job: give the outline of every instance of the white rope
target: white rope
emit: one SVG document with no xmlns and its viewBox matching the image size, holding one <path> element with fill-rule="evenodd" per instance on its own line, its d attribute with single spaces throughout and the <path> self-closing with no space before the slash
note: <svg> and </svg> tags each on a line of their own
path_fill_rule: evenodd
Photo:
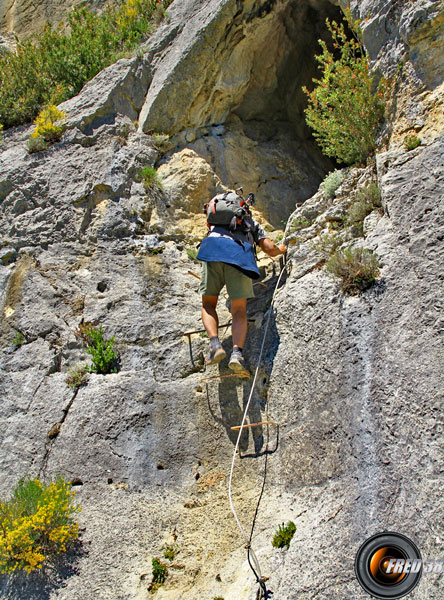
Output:
<svg viewBox="0 0 444 600">
<path fill-rule="evenodd" d="M 229 479 L 228 492 L 230 507 L 242 536 L 244 539 L 247 546 L 250 550 L 256 569 L 259 581 L 262 577 L 260 566 L 258 559 L 253 549 L 235 510 L 232 498 L 232 481 L 236 456 L 239 446 L 244 426 L 253 394 L 260 366 L 269 324 L 271 318 L 273 305 L 280 281 L 287 265 L 284 265 L 277 281 L 273 294 L 265 327 L 254 377 L 250 392 L 244 412 L 242 421 L 233 454 Z"/>
</svg>

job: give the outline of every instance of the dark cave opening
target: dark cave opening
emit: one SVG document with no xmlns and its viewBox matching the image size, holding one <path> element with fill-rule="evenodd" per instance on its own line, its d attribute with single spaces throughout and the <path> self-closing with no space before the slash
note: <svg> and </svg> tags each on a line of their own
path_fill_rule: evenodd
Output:
<svg viewBox="0 0 444 600">
<path fill-rule="evenodd" d="M 213 126 L 187 146 L 209 161 L 224 185 L 233 189 L 242 185 L 245 193 L 255 192 L 258 206 L 274 227 L 281 227 L 295 207 L 314 194 L 326 173 L 335 167 L 334 163 L 322 154 L 315 142 L 305 121 L 306 96 L 302 90 L 303 85 L 312 86 L 311 79 L 317 75 L 315 55 L 320 49 L 318 38 L 329 39 L 325 18 L 342 20 L 342 12 L 328 0 L 290 0 L 285 3 L 270 3 L 269 12 L 258 18 L 239 24 L 224 52 L 222 65 L 211 91 L 211 104 L 213 112 Z"/>
</svg>

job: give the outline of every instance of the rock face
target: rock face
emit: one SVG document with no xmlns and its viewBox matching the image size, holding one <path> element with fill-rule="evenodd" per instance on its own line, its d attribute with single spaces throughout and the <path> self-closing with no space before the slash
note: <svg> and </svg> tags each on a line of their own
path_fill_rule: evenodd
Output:
<svg viewBox="0 0 444 600">
<path fill-rule="evenodd" d="M 325 27 L 325 17 L 338 17 L 338 10 L 327 1 L 258 3 L 250 0 L 240 7 L 234 2 L 208 2 L 195 8 L 198 18 L 190 18 L 182 29 L 177 45 L 167 51 L 155 73 L 139 118 L 143 131 L 162 131 L 174 136 L 179 147 L 185 144 L 210 163 L 224 185 L 233 188 L 241 186 L 257 195 L 260 209 L 275 226 L 279 226 L 295 205 L 312 195 L 330 164 L 313 144 L 303 118 L 304 98 L 301 86 L 315 75 L 314 55 L 320 33 Z"/>
<path fill-rule="evenodd" d="M 364 37 L 376 65 L 389 76 L 399 55 L 405 61 L 396 74 L 394 98 L 375 165 L 344 170 L 343 182 L 332 200 L 316 189 L 329 164 L 313 147 L 303 123 L 300 87 L 313 77 L 312 56 L 326 16 L 338 15 L 338 8 L 322 0 L 292 1 L 176 0 L 168 10 L 170 17 L 136 58 L 123 59 L 98 75 L 77 97 L 63 104 L 68 127 L 61 141 L 46 151 L 29 155 L 25 149 L 31 126 L 4 132 L 0 158 L 1 423 L 0 492 L 4 498 L 24 474 L 50 477 L 59 472 L 74 483 L 80 505 L 80 543 L 47 573 L 0 578 L 2 599 L 192 599 L 254 600 L 258 588 L 228 504 L 227 486 L 234 445 L 252 383 L 212 376 L 229 374 L 226 361 L 202 373 L 207 341 L 201 334 L 198 267 L 191 251 L 206 229 L 200 206 L 215 192 L 240 184 L 257 194 L 261 211 L 274 226 L 287 217 L 288 266 L 270 314 L 270 302 L 279 272 L 279 262 L 260 260 L 265 275 L 248 307 L 250 321 L 245 356 L 255 366 L 268 316 L 271 322 L 248 417 L 250 423 L 273 420 L 280 425 L 245 429 L 235 463 L 232 498 L 247 533 L 255 517 L 253 545 L 274 596 L 287 600 L 366 598 L 352 570 L 356 551 L 367 536 L 389 529 L 410 535 L 427 558 L 442 558 L 443 371 L 444 135 L 439 115 L 442 108 L 442 71 L 439 38 L 442 25 L 442 2 L 395 3 L 388 17 L 386 3 L 371 0 L 350 3 L 356 17 L 365 18 Z M 382 265 L 379 282 L 360 296 L 345 296 L 323 267 L 322 240 L 341 222 L 360 191 L 376 180 L 382 193 L 382 207 L 365 218 L 362 238 L 345 229 L 335 230 L 343 242 L 374 249 Z M 88 384 L 74 391 L 65 381 L 70 368 L 90 360 L 74 332 L 81 322 L 101 324 L 107 337 L 115 336 L 120 356 L 120 371 L 109 375 L 90 374 Z M 426 573 L 410 597 L 414 600 L 438 600 L 443 597 L 441 577 Z M 273 548 L 270 541 L 279 524 L 292 519 L 298 528 L 288 551 Z M 155 594 L 149 593 L 153 556 L 169 564 L 168 578 Z M 163 185 L 145 188 L 139 170 L 156 164 Z M 423 143 L 412 152 L 404 149 L 403 138 L 415 132 Z M 220 298 L 220 324 L 230 320 L 226 295 Z M 171 562 L 161 557 L 164 544 L 174 545 L 178 553 Z M 231 350 L 230 330 L 223 327 L 220 334 L 227 352 Z"/>
<path fill-rule="evenodd" d="M 14 45 L 14 36 L 24 37 L 41 30 L 48 21 L 54 24 L 65 21 L 69 11 L 77 2 L 68 2 L 49 0 L 39 3 L 38 7 L 28 0 L 0 0 L 0 42 L 2 37 L 12 45 Z M 90 8 L 98 10 L 106 4 L 106 0 L 93 0 L 86 3 Z"/>
</svg>

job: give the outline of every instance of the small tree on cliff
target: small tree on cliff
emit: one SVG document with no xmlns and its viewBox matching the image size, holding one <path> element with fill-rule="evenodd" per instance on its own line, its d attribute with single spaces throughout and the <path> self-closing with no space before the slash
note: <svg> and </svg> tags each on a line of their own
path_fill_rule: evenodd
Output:
<svg viewBox="0 0 444 600">
<path fill-rule="evenodd" d="M 343 25 L 327 19 L 326 23 L 333 39 L 333 51 L 329 50 L 324 40 L 319 40 L 323 52 L 315 57 L 320 66 L 322 78 L 312 80 L 316 85 L 312 91 L 302 88 L 308 97 L 308 106 L 305 111 L 307 124 L 314 130 L 313 134 L 324 153 L 346 164 L 351 164 L 365 160 L 375 148 L 375 133 L 384 113 L 384 80 L 380 81 L 376 91 L 373 91 L 373 76 L 369 67 L 369 61 L 361 44 L 356 39 L 348 39 Z"/>
</svg>

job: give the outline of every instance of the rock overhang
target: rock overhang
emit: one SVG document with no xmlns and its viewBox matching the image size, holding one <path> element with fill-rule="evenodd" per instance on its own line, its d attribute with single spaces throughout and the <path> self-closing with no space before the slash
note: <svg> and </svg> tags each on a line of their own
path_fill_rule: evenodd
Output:
<svg viewBox="0 0 444 600">
<path fill-rule="evenodd" d="M 316 74 L 315 53 L 319 51 L 318 39 L 327 37 L 325 18 L 341 19 L 341 11 L 328 0 L 246 2 L 241 5 L 231 0 L 223 2 L 210 2 L 194 14 L 158 63 L 139 118 L 140 127 L 146 132 L 154 131 L 167 133 L 174 138 L 177 152 L 188 146 L 209 163 L 224 186 L 230 188 L 240 186 L 257 194 L 259 207 L 274 226 L 279 226 L 295 207 L 313 194 L 326 172 L 332 168 L 332 163 L 322 155 L 305 123 L 304 110 L 307 102 L 301 86 L 309 85 Z"/>
</svg>

